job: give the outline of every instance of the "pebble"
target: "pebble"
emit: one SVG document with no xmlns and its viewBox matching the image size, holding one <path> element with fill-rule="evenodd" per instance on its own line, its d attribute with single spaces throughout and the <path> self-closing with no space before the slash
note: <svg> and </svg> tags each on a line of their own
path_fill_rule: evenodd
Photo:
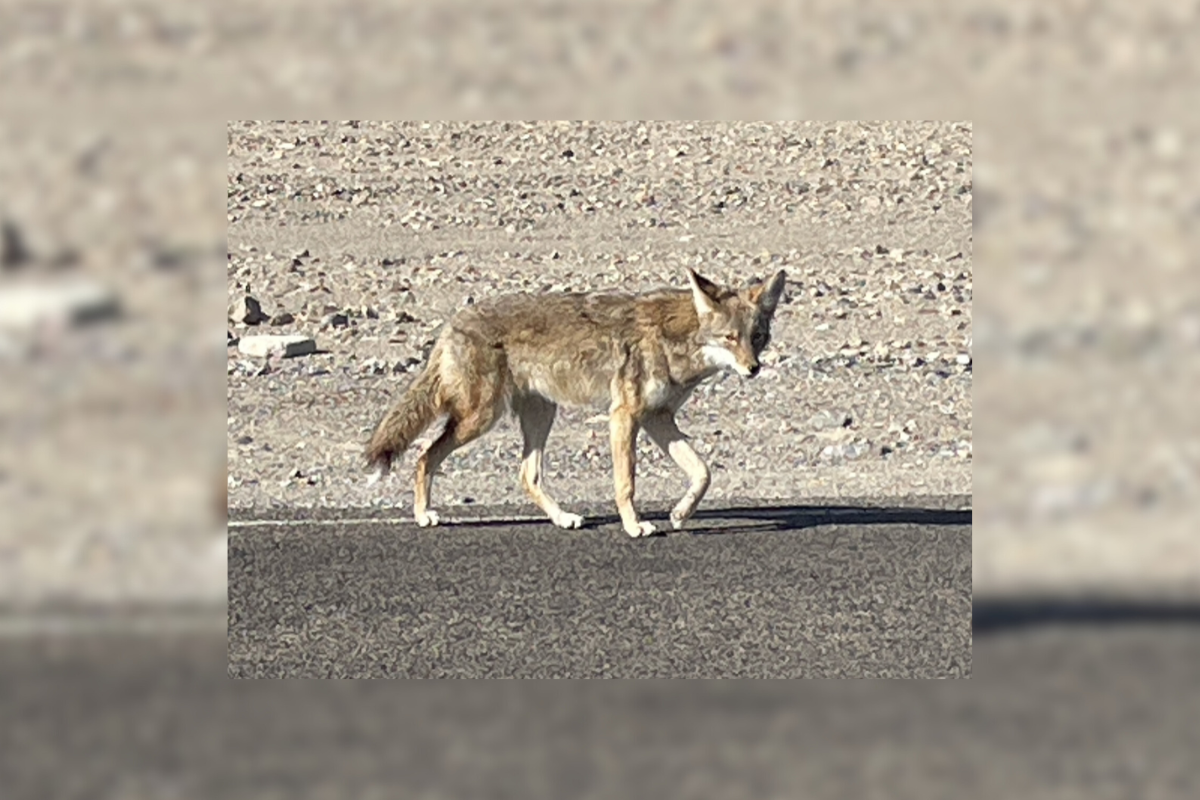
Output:
<svg viewBox="0 0 1200 800">
<path fill-rule="evenodd" d="M 32 259 L 31 253 L 25 244 L 24 239 L 20 230 L 15 223 L 5 220 L 0 227 L 0 266 L 7 269 L 23 266 Z"/>
<path fill-rule="evenodd" d="M 295 335 L 258 335 L 242 337 L 238 343 L 239 352 L 247 356 L 266 357 L 272 355 L 280 355 L 284 357 L 291 357 L 315 353 L 316 345 L 314 338 L 297 334 Z"/>
<path fill-rule="evenodd" d="M 236 300 L 230 308 L 229 316 L 234 322 L 249 325 L 256 325 L 268 319 L 267 315 L 263 312 L 259 301 L 252 296 L 247 294 Z"/>
<path fill-rule="evenodd" d="M 821 457 L 832 461 L 843 460 L 852 460 L 856 459 L 862 455 L 868 450 L 866 444 L 855 442 L 835 444 L 826 446 L 821 452 Z"/>
<path fill-rule="evenodd" d="M 383 375 L 388 373 L 389 365 L 386 360 L 378 358 L 372 358 L 362 363 L 363 371 L 368 374 L 377 375 Z"/>
<path fill-rule="evenodd" d="M 852 423 L 852 419 L 850 415 L 842 412 L 831 412 L 827 410 L 823 410 L 809 418 L 808 423 L 809 428 L 820 431 L 825 430 L 847 427 Z"/>
</svg>

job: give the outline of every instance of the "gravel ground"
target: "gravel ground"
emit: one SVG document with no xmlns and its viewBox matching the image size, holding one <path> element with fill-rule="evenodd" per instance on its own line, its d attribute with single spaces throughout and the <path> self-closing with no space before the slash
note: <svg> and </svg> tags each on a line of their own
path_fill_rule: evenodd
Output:
<svg viewBox="0 0 1200 800">
<path fill-rule="evenodd" d="M 414 374 L 438 326 L 466 302 L 510 291 L 637 290 L 683 283 L 685 266 L 725 283 L 743 283 L 785 269 L 790 278 L 763 373 L 753 381 L 720 376 L 698 390 L 679 418 L 715 472 L 708 503 L 733 496 L 775 498 L 971 493 L 972 130 L 966 123 L 234 123 L 228 127 L 228 447 L 231 506 L 408 506 L 413 455 L 410 451 L 390 479 L 368 487 L 362 465 L 362 442 Z M 564 502 L 594 501 L 611 495 L 607 425 L 593 409 L 564 410 L 549 443 L 547 485 Z M 520 446 L 515 424 L 508 422 L 450 459 L 435 486 L 435 504 L 524 502 L 516 471 Z M 637 493 L 646 500 L 675 498 L 686 482 L 674 465 L 640 437 Z M 235 346 L 240 336 L 297 332 L 315 337 L 318 353 L 289 359 L 246 357 Z M 260 303 L 263 320 L 246 325 L 241 305 L 247 293 Z"/>
</svg>

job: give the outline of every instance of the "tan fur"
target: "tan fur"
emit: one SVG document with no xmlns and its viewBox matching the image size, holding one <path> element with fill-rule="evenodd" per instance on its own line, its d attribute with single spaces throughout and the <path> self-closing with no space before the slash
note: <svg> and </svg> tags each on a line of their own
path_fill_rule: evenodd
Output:
<svg viewBox="0 0 1200 800">
<path fill-rule="evenodd" d="M 428 508 L 432 476 L 449 453 L 489 431 L 508 408 L 518 416 L 525 442 L 520 474 L 523 487 L 534 502 L 560 527 L 579 527 L 583 519 L 562 510 L 541 487 L 542 453 L 559 404 L 608 408 L 616 501 L 624 529 L 632 536 L 648 535 L 654 526 L 640 520 L 634 507 L 634 442 L 640 427 L 689 475 L 690 488 L 670 516 L 676 529 L 693 513 L 709 484 L 709 471 L 674 423 L 674 415 L 699 383 L 725 366 L 749 377 L 759 370 L 758 356 L 769 340 L 769 325 L 785 281 L 782 271 L 768 282 L 739 292 L 717 286 L 689 270 L 690 289 L 658 291 L 636 296 L 620 294 L 509 295 L 462 309 L 447 325 L 422 372 L 398 404 L 381 421 L 366 448 L 368 461 L 384 471 L 438 415 L 449 416 L 445 430 L 418 459 L 413 513 L 421 526 L 437 524 L 437 515 Z"/>
<path fill-rule="evenodd" d="M 426 367 L 413 383 L 400 402 L 387 413 L 378 425 L 366 448 L 366 454 L 369 465 L 388 471 L 394 458 L 403 453 L 423 430 L 429 426 L 438 415 L 440 406 L 437 390 L 440 384 L 438 370 L 439 352 L 435 348 Z"/>
</svg>

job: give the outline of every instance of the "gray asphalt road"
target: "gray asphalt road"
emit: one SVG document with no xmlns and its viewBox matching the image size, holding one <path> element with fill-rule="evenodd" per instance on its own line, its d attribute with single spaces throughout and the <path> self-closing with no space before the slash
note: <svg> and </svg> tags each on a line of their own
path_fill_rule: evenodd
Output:
<svg viewBox="0 0 1200 800">
<path fill-rule="evenodd" d="M 229 674 L 238 677 L 967 677 L 971 671 L 971 542 L 969 509 L 848 506 L 741 508 L 705 511 L 692 533 L 632 540 L 622 533 L 611 514 L 590 530 L 565 532 L 542 522 L 476 522 L 423 530 L 408 522 L 334 518 L 234 524 L 229 547 Z M 491 518 L 495 510 L 471 513 Z"/>
<path fill-rule="evenodd" d="M 1165 609 L 1016 603 L 976 608 L 986 623 L 975 631 L 975 673 L 969 681 L 615 682 L 316 682 L 227 680 L 222 618 L 212 617 L 210 631 L 0 638 L 0 765 L 5 799 L 171 797 L 207 798 L 462 797 L 751 797 L 1028 798 L 1195 798 L 1200 787 L 1195 757 L 1200 701 L 1194 666 L 1200 662 L 1200 608 Z"/>
</svg>

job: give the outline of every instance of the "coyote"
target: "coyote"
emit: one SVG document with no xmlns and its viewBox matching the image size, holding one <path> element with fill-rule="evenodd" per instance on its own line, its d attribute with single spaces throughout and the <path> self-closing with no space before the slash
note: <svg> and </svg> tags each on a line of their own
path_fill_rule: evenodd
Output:
<svg viewBox="0 0 1200 800">
<path fill-rule="evenodd" d="M 580 528 L 583 518 L 563 510 L 542 486 L 542 453 L 559 404 L 606 407 L 609 413 L 616 503 L 624 531 L 634 538 L 653 534 L 655 526 L 640 519 L 634 505 L 634 443 L 639 427 L 684 470 L 691 484 L 669 516 L 676 530 L 692 515 L 710 484 L 709 470 L 676 425 L 675 414 L 699 383 L 726 367 L 748 378 L 760 372 L 759 356 L 770 340 L 770 324 L 787 278 L 782 270 L 766 282 L 739 291 L 721 287 L 688 269 L 690 290 L 660 290 L 639 295 L 566 293 L 504 296 L 461 309 L 450 321 L 433 346 L 425 366 L 400 401 L 382 418 L 365 449 L 372 482 L 387 474 L 394 459 L 440 416 L 447 416 L 446 428 L 417 459 L 413 516 L 421 527 L 438 524 L 438 515 L 428 507 L 433 474 L 451 452 L 489 431 L 508 407 L 518 418 L 524 441 L 520 477 L 524 490 L 557 527 Z"/>
</svg>

